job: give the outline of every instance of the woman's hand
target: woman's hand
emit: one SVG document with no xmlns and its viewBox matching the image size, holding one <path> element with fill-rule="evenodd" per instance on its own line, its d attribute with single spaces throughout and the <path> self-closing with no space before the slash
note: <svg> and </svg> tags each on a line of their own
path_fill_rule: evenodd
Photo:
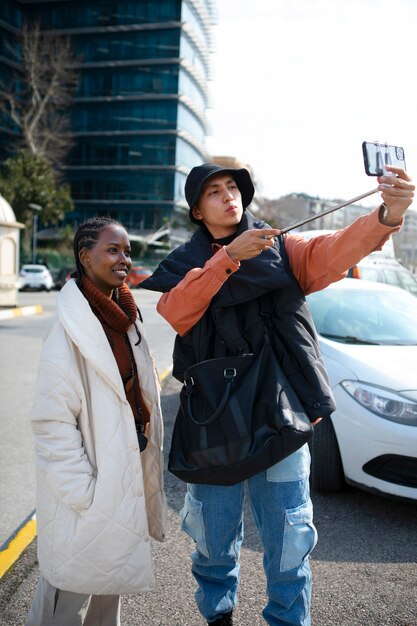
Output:
<svg viewBox="0 0 417 626">
<path fill-rule="evenodd" d="M 267 228 L 269 229 L 252 229 L 245 231 L 226 246 L 226 250 L 232 260 L 236 263 L 240 261 L 250 259 L 255 257 L 268 248 L 273 247 L 274 243 L 274 238 L 281 232 L 277 229 Z"/>
</svg>

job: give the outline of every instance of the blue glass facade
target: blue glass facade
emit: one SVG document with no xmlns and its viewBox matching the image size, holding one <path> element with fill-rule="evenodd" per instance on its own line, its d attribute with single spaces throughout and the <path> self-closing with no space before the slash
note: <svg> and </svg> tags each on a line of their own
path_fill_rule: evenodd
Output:
<svg viewBox="0 0 417 626">
<path fill-rule="evenodd" d="M 185 177 L 190 168 L 208 158 L 204 146 L 207 129 L 205 114 L 208 98 L 210 31 L 214 15 L 213 0 L 53 0 L 2 0 L 0 11 L 0 29 L 6 37 L 0 45 L 0 73 L 5 76 L 11 67 L 10 50 L 18 50 L 17 35 L 24 22 L 40 21 L 42 29 L 56 31 L 71 38 L 73 50 L 79 59 L 79 86 L 71 112 L 71 130 L 74 136 L 74 147 L 67 158 L 64 175 L 71 185 L 77 209 L 66 219 L 77 222 L 95 213 L 110 213 L 131 228 L 155 229 L 175 212 L 184 209 L 183 189 Z"/>
</svg>

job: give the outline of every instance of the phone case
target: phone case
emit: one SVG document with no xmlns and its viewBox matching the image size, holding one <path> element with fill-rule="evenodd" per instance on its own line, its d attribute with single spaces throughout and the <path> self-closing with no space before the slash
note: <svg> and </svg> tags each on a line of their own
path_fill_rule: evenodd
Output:
<svg viewBox="0 0 417 626">
<path fill-rule="evenodd" d="M 382 164 L 398 166 L 406 170 L 404 149 L 399 146 L 385 144 L 381 144 L 377 142 L 369 142 L 363 141 L 362 147 L 365 171 L 368 176 L 379 176 L 383 175 Z"/>
</svg>

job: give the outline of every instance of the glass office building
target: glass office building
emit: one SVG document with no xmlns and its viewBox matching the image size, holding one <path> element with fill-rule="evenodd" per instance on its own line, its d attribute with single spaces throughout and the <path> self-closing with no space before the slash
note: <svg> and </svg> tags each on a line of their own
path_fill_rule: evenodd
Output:
<svg viewBox="0 0 417 626">
<path fill-rule="evenodd" d="M 208 159 L 204 144 L 208 130 L 205 114 L 208 104 L 207 82 L 210 78 L 211 29 L 215 18 L 214 0 L 45 0 L 2 0 L 0 11 L 0 33 L 2 40 L 0 51 L 0 71 L 4 82 L 16 61 L 10 56 L 10 50 L 18 51 L 20 31 L 24 22 L 39 22 L 43 30 L 56 31 L 71 38 L 73 50 L 80 60 L 78 89 L 71 111 L 71 129 L 75 142 L 66 162 L 64 174 L 71 186 L 76 208 L 66 219 L 77 222 L 93 214 L 106 213 L 121 220 L 127 227 L 154 230 L 160 226 L 175 213 L 185 209 L 183 191 L 185 178 L 190 168 Z"/>
</svg>

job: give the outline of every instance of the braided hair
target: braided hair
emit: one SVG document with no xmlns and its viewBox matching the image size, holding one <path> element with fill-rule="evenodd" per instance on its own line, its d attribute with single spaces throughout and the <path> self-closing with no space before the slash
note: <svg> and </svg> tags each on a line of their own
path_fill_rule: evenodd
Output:
<svg viewBox="0 0 417 626">
<path fill-rule="evenodd" d="M 110 225 L 116 225 L 125 228 L 120 222 L 108 216 L 96 216 L 88 219 L 81 224 L 75 234 L 73 245 L 73 250 L 76 267 L 76 271 L 72 274 L 72 278 L 76 278 L 78 286 L 80 286 L 83 275 L 85 275 L 85 271 L 79 257 L 80 251 L 84 248 L 89 250 L 93 248 L 99 238 L 100 234 Z M 138 337 L 137 346 L 141 341 L 141 334 L 137 326 L 136 322 L 133 322 Z M 118 304 L 118 291 L 116 288 L 114 295 L 115 299 Z M 139 308 L 137 308 L 138 314 L 142 323 L 143 321 Z"/>
<path fill-rule="evenodd" d="M 75 235 L 73 245 L 73 250 L 75 261 L 76 271 L 72 276 L 77 279 L 77 283 L 80 283 L 83 275 L 85 275 L 85 271 L 79 257 L 80 251 L 84 248 L 89 250 L 93 248 L 103 230 L 110 225 L 124 226 L 120 222 L 108 216 L 98 216 L 96 217 L 89 218 L 80 225 Z"/>
</svg>

